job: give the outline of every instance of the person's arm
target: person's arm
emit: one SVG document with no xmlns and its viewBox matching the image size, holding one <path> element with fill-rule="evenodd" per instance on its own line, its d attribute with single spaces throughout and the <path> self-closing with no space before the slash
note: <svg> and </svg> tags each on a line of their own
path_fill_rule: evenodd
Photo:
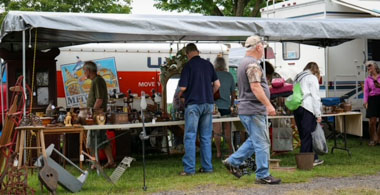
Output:
<svg viewBox="0 0 380 195">
<path fill-rule="evenodd" d="M 96 101 L 93 108 L 96 109 L 102 108 L 101 107 L 103 103 L 103 99 L 96 99 Z"/>
<path fill-rule="evenodd" d="M 220 87 L 220 82 L 221 81 L 217 80 L 213 82 L 213 95 Z"/>
<path fill-rule="evenodd" d="M 233 78 L 231 74 L 230 73 L 231 79 L 231 84 L 230 82 L 231 88 L 230 86 L 231 101 L 231 106 L 229 107 L 233 107 L 234 105 L 234 101 L 236 97 L 235 96 L 235 83 Z"/>
<path fill-rule="evenodd" d="M 265 105 L 266 109 L 267 109 L 268 115 L 272 116 L 276 115 L 275 109 L 274 108 L 265 94 L 265 93 L 261 85 L 261 83 L 257 82 L 253 82 L 255 83 L 250 83 L 250 86 L 252 91 L 256 97 L 261 103 Z"/>
<path fill-rule="evenodd" d="M 94 105 L 93 108 L 94 109 L 100 109 L 102 106 L 104 99 L 101 97 L 104 97 L 104 94 L 108 94 L 107 89 L 105 81 L 102 79 L 98 79 L 95 84 L 95 96 L 96 100 Z"/>
<path fill-rule="evenodd" d="M 365 81 L 364 86 L 364 97 L 363 99 L 364 103 L 363 105 L 367 110 L 368 106 L 368 98 L 369 90 L 368 81 L 368 77 Z"/>
<path fill-rule="evenodd" d="M 321 99 L 319 93 L 319 83 L 317 77 L 313 76 L 315 77 L 311 77 L 310 81 L 309 79 L 310 85 L 310 90 L 312 98 L 312 104 L 314 113 L 317 119 L 317 122 L 321 123 Z"/>
<path fill-rule="evenodd" d="M 261 103 L 266 107 L 268 114 L 268 115 L 272 116 L 276 115 L 276 113 L 274 108 L 267 97 L 261 85 L 261 81 L 262 75 L 263 74 L 262 70 L 258 64 L 250 64 L 247 68 L 246 72 L 248 79 L 250 83 L 250 87 L 252 91 L 252 92 Z"/>
<path fill-rule="evenodd" d="M 179 98 L 183 98 L 183 94 L 186 90 L 188 88 L 184 87 L 180 87 L 180 90 L 178 94 Z"/>
</svg>

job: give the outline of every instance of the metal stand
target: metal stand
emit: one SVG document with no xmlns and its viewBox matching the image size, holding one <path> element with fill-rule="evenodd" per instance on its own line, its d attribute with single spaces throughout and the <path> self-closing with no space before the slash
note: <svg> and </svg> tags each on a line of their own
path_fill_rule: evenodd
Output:
<svg viewBox="0 0 380 195">
<path fill-rule="evenodd" d="M 148 140 L 149 138 L 150 137 L 146 135 L 145 125 L 145 121 L 144 114 L 143 110 L 141 110 L 141 114 L 143 127 L 143 131 L 140 133 L 139 137 L 142 142 L 142 147 L 143 163 L 143 190 L 145 191 L 147 190 L 146 181 L 146 172 L 145 155 L 145 140 Z"/>
<path fill-rule="evenodd" d="M 331 153 L 335 152 L 334 151 L 334 149 L 338 149 L 347 151 L 348 154 L 351 158 L 351 153 L 349 149 L 347 147 L 347 142 L 346 125 L 346 116 L 343 116 L 343 131 L 342 135 L 343 134 L 344 145 L 343 149 L 342 147 L 338 147 L 337 144 L 337 133 L 335 129 L 334 134 L 334 145 L 331 150 Z"/>
</svg>

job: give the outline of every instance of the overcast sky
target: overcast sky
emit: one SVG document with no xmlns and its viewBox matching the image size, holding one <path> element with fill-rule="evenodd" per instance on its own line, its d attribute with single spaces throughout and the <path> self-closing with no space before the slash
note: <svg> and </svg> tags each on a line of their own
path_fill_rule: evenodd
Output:
<svg viewBox="0 0 380 195">
<path fill-rule="evenodd" d="M 179 13 L 175 11 L 171 12 L 167 11 L 163 11 L 158 9 L 153 6 L 155 2 L 153 1 L 155 0 L 133 0 L 132 4 L 132 14 L 151 14 L 156 15 L 154 14 L 172 15 L 185 15 L 189 14 L 189 12 L 185 12 Z"/>
</svg>

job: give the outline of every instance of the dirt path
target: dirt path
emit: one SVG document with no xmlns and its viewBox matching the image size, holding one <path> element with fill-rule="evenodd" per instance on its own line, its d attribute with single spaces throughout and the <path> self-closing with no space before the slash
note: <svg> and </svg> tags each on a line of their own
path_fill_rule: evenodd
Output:
<svg viewBox="0 0 380 195">
<path fill-rule="evenodd" d="M 189 191 L 174 191 L 155 193 L 158 195 L 173 195 L 196 194 L 206 195 L 211 194 L 211 195 L 224 194 L 239 195 L 237 194 L 247 195 L 245 194 L 266 195 L 273 194 L 277 195 L 282 194 L 290 195 L 309 194 L 316 194 L 320 195 L 329 194 L 350 194 L 354 195 L 359 194 L 380 194 L 380 173 L 370 176 L 361 176 L 338 178 L 316 178 L 309 182 L 301 183 L 290 184 L 270 185 L 253 185 L 246 188 L 238 188 L 218 187 L 214 185 L 201 186 L 196 188 Z"/>
</svg>

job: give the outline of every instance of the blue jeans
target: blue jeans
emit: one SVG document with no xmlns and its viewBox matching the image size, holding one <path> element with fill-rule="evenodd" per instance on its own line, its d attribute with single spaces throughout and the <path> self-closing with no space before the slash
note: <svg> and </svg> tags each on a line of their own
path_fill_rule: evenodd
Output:
<svg viewBox="0 0 380 195">
<path fill-rule="evenodd" d="M 185 124 L 184 143 L 185 153 L 182 160 L 183 161 L 184 171 L 187 173 L 195 173 L 196 159 L 196 143 L 197 133 L 199 129 L 200 144 L 200 148 L 201 164 L 205 172 L 209 172 L 213 171 L 212 160 L 211 142 L 212 140 L 212 120 L 213 104 L 205 104 L 196 104 L 188 105 L 185 110 Z"/>
<path fill-rule="evenodd" d="M 269 152 L 270 144 L 269 133 L 267 128 L 266 119 L 266 115 L 239 115 L 240 119 L 246 130 L 249 136 L 248 138 L 238 150 L 230 156 L 227 160 L 230 164 L 234 166 L 238 166 L 245 160 L 250 157 L 255 153 L 255 160 L 257 169 L 256 170 L 256 178 L 260 179 L 269 176 L 269 156 L 270 158 Z"/>
</svg>

